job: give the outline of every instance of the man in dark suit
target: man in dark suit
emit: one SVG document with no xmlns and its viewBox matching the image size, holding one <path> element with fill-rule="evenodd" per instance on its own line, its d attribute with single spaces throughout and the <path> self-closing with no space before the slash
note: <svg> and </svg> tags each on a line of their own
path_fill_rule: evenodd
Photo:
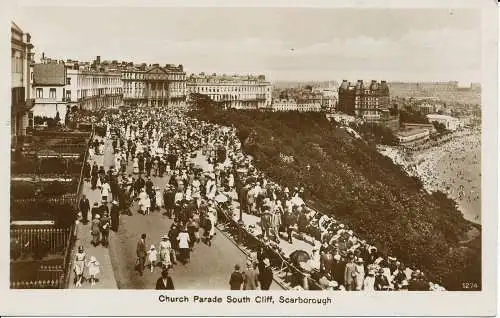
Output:
<svg viewBox="0 0 500 318">
<path fill-rule="evenodd" d="M 119 205 L 118 201 L 114 200 L 112 203 L 111 212 L 110 210 L 111 222 L 111 228 L 115 233 L 118 229 L 119 223 Z"/>
<path fill-rule="evenodd" d="M 265 267 L 261 273 L 261 290 L 269 290 L 270 287 L 272 283 L 273 277 L 273 273 L 270 266 L 270 262 L 268 258 L 265 258 L 263 261 Z"/>
<path fill-rule="evenodd" d="M 175 290 L 172 279 L 169 275 L 169 271 L 170 270 L 166 269 L 162 271 L 162 277 L 159 278 L 156 283 L 156 290 Z"/>
<path fill-rule="evenodd" d="M 144 267 L 146 259 L 147 253 L 146 244 L 145 239 L 146 241 L 146 235 L 147 234 L 143 233 L 140 240 L 137 244 L 136 255 L 137 253 L 138 261 L 138 270 L 141 276 L 143 275 Z"/>
<path fill-rule="evenodd" d="M 88 198 L 85 196 L 87 195 L 82 195 L 79 205 L 80 212 L 82 213 L 83 224 L 87 224 L 88 222 L 88 213 L 90 209 L 90 204 Z"/>
<path fill-rule="evenodd" d="M 241 272 L 240 271 L 240 267 L 237 263 L 235 266 L 234 272 L 231 275 L 229 283 L 231 291 L 232 290 L 240 290 L 243 282 L 243 276 Z"/>
</svg>

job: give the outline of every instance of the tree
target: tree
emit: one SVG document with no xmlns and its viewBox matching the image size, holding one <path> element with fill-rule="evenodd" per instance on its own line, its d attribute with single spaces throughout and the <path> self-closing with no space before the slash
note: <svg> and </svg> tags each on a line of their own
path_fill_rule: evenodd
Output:
<svg viewBox="0 0 500 318">
<path fill-rule="evenodd" d="M 417 111 L 405 110 L 401 110 L 399 111 L 400 115 L 400 123 L 412 123 L 425 124 L 429 124 L 429 121 L 427 117 L 421 113 Z"/>
<path fill-rule="evenodd" d="M 432 123 L 437 132 L 442 134 L 443 133 L 447 131 L 446 126 L 444 124 L 437 121 L 433 121 Z"/>
</svg>

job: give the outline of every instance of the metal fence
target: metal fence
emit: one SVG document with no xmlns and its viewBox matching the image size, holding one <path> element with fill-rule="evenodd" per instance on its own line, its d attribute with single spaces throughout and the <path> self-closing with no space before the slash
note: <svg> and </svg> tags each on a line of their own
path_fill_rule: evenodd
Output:
<svg viewBox="0 0 500 318">
<path fill-rule="evenodd" d="M 11 239 L 15 240 L 11 252 L 22 256 L 43 251 L 44 253 L 57 255 L 58 254 L 63 254 L 69 240 L 70 228 L 58 228 L 36 227 L 24 227 L 20 228 L 15 228 L 10 230 Z"/>
<path fill-rule="evenodd" d="M 10 288 L 13 289 L 60 289 L 64 280 L 64 274 L 57 279 L 47 280 L 24 281 L 12 281 L 10 284 Z"/>
<path fill-rule="evenodd" d="M 286 284 L 291 286 L 281 285 L 285 288 L 290 288 L 299 285 L 306 290 L 320 290 L 322 289 L 319 284 L 311 275 L 316 273 L 306 273 L 294 265 L 285 255 L 254 235 L 250 233 L 235 220 L 231 215 L 231 208 L 221 207 L 217 209 L 219 221 L 234 229 L 240 243 L 245 242 L 245 245 L 249 246 L 251 250 L 262 248 L 266 251 L 273 269 L 278 272 L 284 272 L 285 276 L 280 278 L 284 279 Z"/>
<path fill-rule="evenodd" d="M 68 287 L 71 274 L 71 255 L 75 241 L 75 231 L 76 227 L 73 222 L 70 227 L 62 228 L 55 228 L 44 226 L 25 226 L 11 229 L 11 238 L 14 242 L 13 245 L 11 241 L 11 253 L 17 253 L 22 256 L 42 251 L 45 253 L 62 255 L 61 264 L 40 265 L 36 270 L 36 279 L 16 279 L 16 277 L 11 277 L 11 282 L 10 287 L 13 289 L 63 289 Z M 75 194 L 57 198 L 48 198 L 42 201 L 49 203 L 59 205 L 71 205 L 76 211 L 78 208 L 78 200 L 83 190 L 83 165 L 81 166 L 77 190 Z M 26 208 L 40 202 L 40 198 L 30 198 L 22 200 L 15 200 L 12 205 L 18 208 Z M 79 146 L 81 148 L 86 147 L 84 154 L 84 163 L 88 155 L 88 147 L 94 134 L 93 130 L 87 143 Z M 16 266 L 11 263 L 11 267 Z"/>
</svg>

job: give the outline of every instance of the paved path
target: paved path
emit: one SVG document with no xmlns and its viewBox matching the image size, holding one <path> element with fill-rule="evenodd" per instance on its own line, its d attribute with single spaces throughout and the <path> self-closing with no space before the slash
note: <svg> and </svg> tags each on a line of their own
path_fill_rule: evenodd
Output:
<svg viewBox="0 0 500 318">
<path fill-rule="evenodd" d="M 147 234 L 147 246 L 154 244 L 157 249 L 161 236 L 168 233 L 172 220 L 163 215 L 163 211 L 156 211 L 146 216 L 137 213 L 138 209 L 137 202 L 132 205 L 133 216 L 120 215 L 120 225 L 117 233 L 110 236 L 110 250 L 113 268 L 119 289 L 155 289 L 156 280 L 160 277 L 161 268 L 154 268 L 153 274 L 147 269 L 141 277 L 135 269 L 136 255 L 136 246 L 142 232 Z M 188 265 L 176 264 L 171 273 L 176 289 L 210 290 L 219 289 L 225 290 L 229 289 L 228 281 L 235 264 L 239 264 L 243 269 L 246 261 L 246 255 L 240 250 L 227 238 L 220 232 L 214 237 L 211 248 L 203 243 L 195 245 L 194 250 L 191 254 L 191 261 Z M 168 176 L 161 178 L 153 177 L 152 180 L 155 186 L 159 186 L 163 190 L 168 181 Z M 270 289 L 281 290 L 281 287 L 273 282 Z M 132 171 L 130 162 L 126 172 Z"/>
<path fill-rule="evenodd" d="M 87 255 L 87 261 L 91 256 L 95 256 L 98 261 L 101 265 L 100 268 L 101 272 L 98 276 L 99 280 L 95 286 L 91 287 L 89 282 L 85 282 L 82 288 L 105 289 L 117 289 L 117 283 L 113 271 L 109 250 L 102 246 L 94 247 L 91 243 L 92 236 L 90 234 L 90 222 L 85 225 L 82 223 L 77 224 L 77 238 L 72 255 L 75 255 L 76 249 L 81 245 L 83 246 Z M 110 141 L 106 141 L 104 155 L 95 156 L 94 160 L 96 161 L 99 166 L 104 165 L 106 171 L 113 163 L 112 145 Z M 90 182 L 84 182 L 83 187 L 83 194 L 86 194 L 90 202 L 91 208 L 95 202 L 100 202 L 101 198 L 100 191 L 97 189 L 92 191 Z M 76 288 L 73 283 L 75 275 L 72 270 L 69 288 Z M 115 235 L 111 230 L 110 238 Z M 89 221 L 91 216 L 89 212 Z"/>
</svg>

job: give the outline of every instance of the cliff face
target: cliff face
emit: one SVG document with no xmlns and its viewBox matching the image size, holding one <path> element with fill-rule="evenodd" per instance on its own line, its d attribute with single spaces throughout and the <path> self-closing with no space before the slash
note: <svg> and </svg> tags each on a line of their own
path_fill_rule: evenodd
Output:
<svg viewBox="0 0 500 318">
<path fill-rule="evenodd" d="M 375 148 L 351 136 L 343 129 L 334 126 L 321 114 L 237 112 L 196 113 L 197 118 L 220 124 L 231 125 L 252 136 L 243 143 L 243 150 L 254 157 L 256 166 L 281 184 L 288 186 L 303 185 L 306 190 L 305 197 L 315 208 L 332 215 L 354 228 L 360 237 L 374 244 L 382 251 L 396 256 L 409 266 L 423 270 L 436 282 L 440 282 L 450 290 L 460 290 L 462 281 L 475 281 L 480 283 L 480 247 L 464 247 L 459 244 L 470 229 L 470 225 L 456 208 L 456 204 L 441 193 L 426 194 L 418 179 L 410 177 L 388 158 L 378 153 Z M 284 162 L 279 154 L 285 154 L 294 158 L 292 162 Z M 311 166 L 309 171 L 304 167 Z"/>
</svg>

